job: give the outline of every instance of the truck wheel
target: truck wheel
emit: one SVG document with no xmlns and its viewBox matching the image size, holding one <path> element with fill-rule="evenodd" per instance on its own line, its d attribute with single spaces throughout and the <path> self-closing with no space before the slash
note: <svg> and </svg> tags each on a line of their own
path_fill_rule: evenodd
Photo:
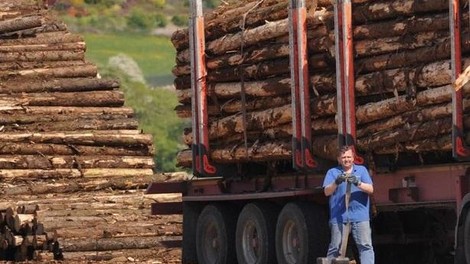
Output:
<svg viewBox="0 0 470 264">
<path fill-rule="evenodd" d="M 238 262 L 240 264 L 267 264 L 276 263 L 275 258 L 275 236 L 276 220 L 279 210 L 273 205 L 266 203 L 250 203 L 245 206 L 241 212 L 238 218 L 236 230 L 236 250 Z"/>
<path fill-rule="evenodd" d="M 465 263 L 468 264 L 470 263 L 470 210 L 468 210 L 467 213 L 464 224 L 463 235 L 463 244 L 465 260 L 466 260 Z"/>
<path fill-rule="evenodd" d="M 456 235 L 456 245 L 454 261 L 455 264 L 470 264 L 470 209 L 463 213 L 465 213 L 465 219 L 463 220 L 463 224 L 458 229 Z"/>
<path fill-rule="evenodd" d="M 279 215 L 276 227 L 276 251 L 277 259 L 279 264 L 301 264 L 316 263 L 317 258 L 326 255 L 328 243 L 328 228 L 326 215 L 323 209 L 313 204 L 305 203 L 288 203 L 281 211 Z"/>
<path fill-rule="evenodd" d="M 225 208 L 221 206 L 213 205 L 208 205 L 203 210 L 197 220 L 196 237 L 196 246 L 198 261 L 199 263 L 210 264 L 223 264 L 236 263 L 235 249 L 230 247 L 234 242 L 234 228 L 235 224 L 234 215 Z"/>
</svg>

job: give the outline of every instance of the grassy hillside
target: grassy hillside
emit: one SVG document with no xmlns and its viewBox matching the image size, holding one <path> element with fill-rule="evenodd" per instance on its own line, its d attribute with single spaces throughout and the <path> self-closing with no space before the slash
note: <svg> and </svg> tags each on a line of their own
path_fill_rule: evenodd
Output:
<svg viewBox="0 0 470 264">
<path fill-rule="evenodd" d="M 152 86 L 164 86 L 172 84 L 174 78 L 171 72 L 175 59 L 175 51 L 168 37 L 160 37 L 148 35 L 142 35 L 127 33 L 102 34 L 86 33 L 82 33 L 85 39 L 87 46 L 87 50 L 86 55 L 87 59 L 102 67 L 106 66 L 110 57 L 123 53 L 133 58 L 137 63 L 141 69 L 147 82 Z"/>
<path fill-rule="evenodd" d="M 57 13 L 67 25 L 70 31 L 78 33 L 83 36 L 87 45 L 86 59 L 98 65 L 100 75 L 121 79 L 121 89 L 125 92 L 126 104 L 134 109 L 141 129 L 145 132 L 153 135 L 156 152 L 155 158 L 158 171 L 175 171 L 179 170 L 175 165 L 176 154 L 182 148 L 181 137 L 184 127 L 188 126 L 187 121 L 179 119 L 176 115 L 174 109 L 178 103 L 175 90 L 167 89 L 160 89 L 160 87 L 171 85 L 174 79 L 171 70 L 175 63 L 175 51 L 168 37 L 150 35 L 156 25 L 166 17 L 168 21 L 176 14 L 183 14 L 179 11 L 188 7 L 183 1 L 162 7 L 148 6 L 149 1 L 129 0 L 63 0 L 56 7 Z M 109 59 L 122 54 L 127 56 L 137 63 L 147 83 L 135 82 L 124 72 L 108 66 Z M 153 4 L 162 0 L 152 0 Z M 164 18 L 160 15 L 164 13 Z"/>
<path fill-rule="evenodd" d="M 171 44 L 169 38 L 129 33 L 115 33 L 106 34 L 86 33 L 81 33 L 87 45 L 86 59 L 98 65 L 100 73 L 104 76 L 117 77 L 121 79 L 121 89 L 125 92 L 126 104 L 134 109 L 141 129 L 145 132 L 153 135 L 156 152 L 155 158 L 158 171 L 177 171 L 175 158 L 178 151 L 182 148 L 181 137 L 185 121 L 177 118 L 174 108 L 178 103 L 175 91 L 167 89 L 159 89 L 159 87 L 172 84 L 174 78 L 171 73 L 171 69 L 174 65 L 175 51 Z M 148 85 L 132 81 L 122 72 L 109 68 L 108 63 L 109 58 L 120 54 L 124 54 L 132 58 L 140 67 Z"/>
</svg>

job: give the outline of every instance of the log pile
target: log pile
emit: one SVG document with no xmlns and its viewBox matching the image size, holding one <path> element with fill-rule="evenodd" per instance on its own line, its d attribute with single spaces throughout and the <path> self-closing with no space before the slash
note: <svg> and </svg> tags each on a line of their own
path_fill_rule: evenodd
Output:
<svg viewBox="0 0 470 264">
<path fill-rule="evenodd" d="M 110 177 L 151 176 L 154 168 L 152 137 L 140 131 L 132 109 L 124 106 L 124 96 L 116 80 L 98 78 L 97 66 L 84 60 L 86 46 L 81 36 L 68 32 L 65 24 L 50 15 L 40 1 L 22 0 L 0 4 L 0 123 L 0 178 L 5 181 L 19 182 L 37 179 L 54 180 L 66 178 L 93 178 Z"/>
<path fill-rule="evenodd" d="M 35 213 L 43 225 L 44 232 L 55 237 L 56 247 L 61 249 L 65 260 L 91 261 L 101 257 L 116 263 L 115 257 L 142 258 L 144 250 L 161 250 L 164 237 L 177 237 L 181 235 L 178 229 L 179 220 L 160 219 L 150 215 L 150 205 L 160 197 L 144 196 L 144 190 L 150 182 L 156 181 L 154 173 L 154 153 L 152 136 L 139 130 L 134 111 L 124 105 L 124 96 L 116 80 L 100 78 L 95 65 L 85 60 L 86 45 L 82 37 L 68 31 L 66 25 L 53 16 L 41 0 L 20 0 L 0 2 L 0 197 L 4 208 L 25 205 L 38 205 L 41 209 Z M 23 245 L 19 237 L 15 244 Z M 40 254 L 45 261 L 48 254 Z M 28 237 L 22 241 L 31 241 Z"/>
<path fill-rule="evenodd" d="M 151 203 L 158 202 L 181 201 L 181 196 L 176 194 L 158 195 L 145 195 L 145 189 L 141 189 L 136 186 L 146 186 L 129 181 L 126 187 L 109 184 L 101 186 L 97 185 L 96 190 L 73 193 L 64 188 L 50 189 L 46 193 L 38 192 L 25 192 L 5 197 L 0 204 L 14 207 L 20 204 L 29 206 L 36 205 L 41 209 L 34 216 L 43 223 L 44 232 L 51 236 L 64 261 L 69 263 L 104 261 L 111 263 L 127 262 L 132 258 L 137 262 L 150 259 L 164 261 L 159 257 L 159 252 L 180 246 L 182 231 L 182 220 L 180 215 L 156 216 L 150 214 Z M 157 181 L 161 179 L 156 176 L 149 181 Z M 61 185 L 69 185 L 64 180 Z M 46 255 L 42 250 L 38 255 Z"/>
<path fill-rule="evenodd" d="M 63 260 L 63 255 L 59 243 L 53 233 L 48 233 L 45 231 L 44 224 L 38 217 L 39 207 L 33 204 L 27 204 L 15 208 L 11 207 L 0 208 L 0 225 L 1 229 L 0 236 L 0 254 L 3 260 L 16 261 L 22 261 L 31 260 L 44 261 Z"/>
<path fill-rule="evenodd" d="M 448 0 L 423 1 L 411 0 L 352 0 L 352 10 L 354 43 L 354 62 L 356 101 L 357 143 L 358 151 L 369 157 L 384 156 L 420 155 L 431 152 L 446 155 L 451 151 L 451 94 L 452 88 L 450 59 L 451 53 Z M 212 160 L 216 163 L 234 163 L 261 162 L 291 159 L 292 116 L 291 112 L 288 25 L 288 0 L 244 0 L 226 4 L 205 15 L 206 55 L 208 89 L 209 137 Z M 314 156 L 334 161 L 337 146 L 335 62 L 334 13 L 331 1 L 309 1 L 307 22 L 313 145 Z M 176 65 L 173 70 L 180 105 L 175 109 L 181 118 L 191 117 L 191 96 L 188 39 L 188 29 L 175 31 L 171 39 L 177 52 Z M 468 1 L 461 1 L 463 11 L 461 17 L 463 69 L 470 66 L 470 34 Z M 192 141 L 191 128 L 184 131 L 184 141 L 189 148 L 180 152 L 178 158 L 179 166 L 191 167 L 190 145 Z M 470 129 L 469 102 L 470 91 L 467 86 L 464 90 L 465 129 Z M 465 133 L 465 139 L 470 145 L 470 133 Z"/>
</svg>

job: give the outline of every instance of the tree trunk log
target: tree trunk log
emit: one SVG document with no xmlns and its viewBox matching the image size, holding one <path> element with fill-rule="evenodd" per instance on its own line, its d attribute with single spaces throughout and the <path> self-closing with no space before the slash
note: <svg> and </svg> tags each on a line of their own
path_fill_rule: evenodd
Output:
<svg viewBox="0 0 470 264">
<path fill-rule="evenodd" d="M 0 79 L 6 79 L 11 78 L 15 76 L 19 76 L 35 78 L 41 77 L 44 78 L 52 78 L 56 77 L 61 78 L 87 77 L 96 77 L 97 73 L 97 68 L 94 64 L 90 64 L 84 63 L 85 64 L 75 66 L 56 68 L 38 68 L 30 70 L 6 71 L 0 72 Z"/>
<path fill-rule="evenodd" d="M 55 50 L 61 50 L 63 45 L 67 47 L 71 44 L 74 48 L 70 49 L 83 49 L 86 45 L 82 36 L 68 32 L 58 31 L 53 32 L 46 32 L 37 34 L 34 38 L 1 39 L 3 40 L 0 44 L 0 51 L 11 51 L 10 49 L 22 50 L 26 50 L 30 48 L 37 48 L 37 50 L 41 50 L 40 48 L 56 47 Z M 75 45 L 79 44 L 79 46 Z"/>
<path fill-rule="evenodd" d="M 49 39 L 44 41 L 38 40 L 36 42 L 30 43 L 25 41 L 21 42 L 13 42 L 8 45 L 0 45 L 0 52 L 5 53 L 12 52 L 10 53 L 17 52 L 28 52 L 65 51 L 86 51 L 86 43 L 82 40 L 78 42 L 59 42 L 63 39 L 57 36 L 53 36 L 58 39 L 53 40 Z M 70 37 L 70 41 L 75 40 L 75 38 Z M 67 38 L 64 40 L 68 40 Z"/>
<path fill-rule="evenodd" d="M 102 90 L 111 90 L 119 88 L 119 82 L 114 79 L 83 78 L 48 78 L 43 80 L 35 78 L 31 79 L 19 78 L 10 78 L 0 83 L 0 93 L 33 93 L 67 92 L 93 91 Z"/>
<path fill-rule="evenodd" d="M 45 132 L 52 131 L 56 132 L 65 131 L 79 131 L 102 130 L 129 130 L 138 128 L 138 121 L 134 119 L 126 118 L 117 118 L 110 120 L 106 120 L 92 119 L 87 118 L 83 119 L 79 119 L 67 121 L 43 122 L 26 123 L 20 124 L 16 123 L 12 124 L 5 124 L 2 128 L 2 132 L 17 132 L 38 131 Z"/>
<path fill-rule="evenodd" d="M 51 93 L 39 93 L 17 94 L 4 95 L 0 94 L 0 101 L 3 106 L 15 106 L 19 105 L 40 106 L 78 106 L 84 107 L 88 106 L 95 107 L 105 106 L 103 107 L 122 106 L 124 103 L 124 96 L 122 91 L 114 90 L 112 91 L 99 91 L 79 92 L 59 93 L 61 92 Z"/>
<path fill-rule="evenodd" d="M 27 17 L 23 17 L 1 21 L 0 22 L 0 35 L 8 32 L 12 32 L 20 30 L 38 27 L 42 25 L 42 17 L 40 16 L 25 16 Z"/>
<path fill-rule="evenodd" d="M 152 248 L 161 246 L 161 243 L 154 237 L 143 237 L 135 236 L 137 237 L 115 238 L 87 239 L 81 239 L 77 241 L 71 240 L 64 240 L 60 243 L 62 246 L 64 251 L 68 252 L 81 251 L 103 251 L 114 250 L 131 249 L 135 249 Z"/>
<path fill-rule="evenodd" d="M 135 177 L 141 175 L 153 175 L 152 169 L 128 169 L 126 168 L 122 169 L 118 168 L 114 169 L 106 168 L 92 168 L 88 169 L 55 169 L 51 170 L 31 169 L 26 169 L 4 170 L 0 171 L 0 178 L 7 181 L 26 180 L 51 179 L 72 178 L 78 178 L 83 177 L 87 178 L 110 177 Z"/>
<path fill-rule="evenodd" d="M 8 186 L 5 184 L 0 184 L 2 190 L 1 195 L 5 196 L 22 195 L 60 194 L 79 192 L 89 192 L 110 189 L 121 190 L 146 189 L 149 183 L 154 181 L 154 175 L 143 175 L 138 177 L 126 178 L 113 177 L 109 178 L 86 178 L 74 179 L 60 180 L 49 183 L 49 182 L 40 181 L 29 183 L 19 183 L 12 186 Z"/>
<path fill-rule="evenodd" d="M 290 78 L 275 77 L 266 80 L 246 82 L 243 84 L 244 86 L 245 95 L 255 97 L 267 97 L 274 96 L 285 95 L 290 93 Z M 208 97 L 215 96 L 218 98 L 227 99 L 231 99 L 234 97 L 241 98 L 241 91 L 242 83 L 238 82 L 233 82 L 229 83 L 217 83 L 213 85 L 208 88 Z M 191 102 L 191 92 L 190 88 L 185 90 L 177 90 L 178 100 L 181 102 Z"/>
<path fill-rule="evenodd" d="M 152 145 L 152 136 L 148 134 L 135 134 L 139 131 L 131 131 L 131 133 L 124 131 L 107 130 L 109 131 L 94 131 L 88 132 L 84 131 L 82 132 L 78 131 L 58 132 L 34 133 L 0 133 L 0 142 L 17 143 L 33 142 L 38 143 L 66 144 L 87 145 L 96 145 L 100 146 L 104 145 L 115 146 L 124 146 L 129 147 L 131 146 Z"/>
<path fill-rule="evenodd" d="M 88 168 L 151 168 L 155 165 L 152 157 L 126 156 L 58 156 L 26 155 L 0 155 L 0 167 L 5 170 L 12 169 L 52 169 L 75 168 L 85 169 Z"/>
<path fill-rule="evenodd" d="M 132 156 L 145 156 L 154 154 L 154 149 L 149 145 L 142 145 L 130 146 L 126 145 L 106 146 L 99 145 L 95 146 L 91 146 L 63 143 L 65 144 L 46 144 L 35 143 L 7 142 L 2 143 L 0 140 L 0 154 L 33 155 L 39 154 L 46 155 L 95 155 Z"/>
<path fill-rule="evenodd" d="M 29 52 L 25 51 L 12 53 L 12 52 L 2 54 L 2 62 L 30 61 L 36 61 L 40 62 L 55 61 L 79 60 L 84 60 L 85 56 L 85 51 L 67 50 L 63 51 L 57 50 L 52 51 L 39 51 Z"/>
<path fill-rule="evenodd" d="M 72 116 L 72 118 L 102 116 L 100 115 L 108 116 L 112 116 L 133 117 L 134 113 L 133 109 L 129 107 L 80 107 L 52 106 L 48 107 L 38 106 L 0 106 L 0 114 L 4 115 L 1 120 L 1 122 L 16 122 L 16 117 L 6 117 L 5 115 L 18 115 L 25 114 L 33 116 L 42 116 L 43 120 L 49 120 L 48 116 L 57 116 L 61 115 L 68 116 Z M 20 120 L 29 120 L 22 117 L 19 121 L 17 122 L 22 122 Z M 63 118 L 62 120 L 67 120 L 67 118 Z M 35 120 L 42 120 L 40 119 L 32 119 Z"/>
</svg>

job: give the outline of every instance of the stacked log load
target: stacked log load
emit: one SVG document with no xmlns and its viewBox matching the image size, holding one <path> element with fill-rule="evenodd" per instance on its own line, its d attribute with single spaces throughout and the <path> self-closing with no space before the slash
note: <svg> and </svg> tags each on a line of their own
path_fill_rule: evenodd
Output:
<svg viewBox="0 0 470 264">
<path fill-rule="evenodd" d="M 53 16 L 41 0 L 21 0 L 0 2 L 0 195 L 4 208 L 35 204 L 39 206 L 38 217 L 44 225 L 44 231 L 48 234 L 53 234 L 60 246 L 65 260 L 76 259 L 84 260 L 125 258 L 130 257 L 137 259 L 145 255 L 140 251 L 158 246 L 164 235 L 175 236 L 181 235 L 176 231 L 172 233 L 165 225 L 157 224 L 157 217 L 150 215 L 150 205 L 157 197 L 144 196 L 145 187 L 155 180 L 152 136 L 140 131 L 133 110 L 124 105 L 124 96 L 116 80 L 99 78 L 96 65 L 85 61 L 86 45 L 82 37 L 68 31 L 66 25 Z"/>
<path fill-rule="evenodd" d="M 38 205 L 25 205 L 14 208 L 10 207 L 0 208 L 0 218 L 0 255 L 3 260 L 25 261 L 33 259 L 43 261 L 62 260 L 63 257 L 60 246 L 54 234 L 45 232 L 44 225 L 38 218 Z"/>
<path fill-rule="evenodd" d="M 352 0 L 352 6 L 357 134 L 357 149 L 367 157 L 413 155 L 420 156 L 427 153 L 442 153 L 444 157 L 451 151 L 451 92 L 453 88 L 450 63 L 451 53 L 449 22 L 449 2 L 445 0 Z M 288 0 L 245 0 L 226 3 L 205 16 L 206 63 L 207 69 L 210 156 L 215 163 L 230 163 L 259 162 L 291 159 L 292 115 L 291 111 L 288 24 Z M 334 8 L 330 0 L 307 1 L 308 53 L 313 143 L 313 152 L 317 157 L 334 161 L 337 146 L 334 19 Z M 180 117 L 186 118 L 191 116 L 190 60 L 188 45 L 188 29 L 183 29 L 173 33 L 172 42 L 177 51 L 176 64 L 173 71 L 180 104 L 176 110 Z M 461 17 L 463 69 L 470 65 L 470 35 L 468 1 L 460 1 L 463 12 Z M 191 128 L 187 128 L 183 138 L 189 148 L 180 152 L 178 158 L 179 165 L 188 168 L 191 164 L 190 146 L 192 141 Z M 470 87 L 464 85 L 464 124 L 466 131 L 470 131 L 469 101 Z M 470 145 L 470 133 L 465 133 L 464 138 Z"/>
</svg>

